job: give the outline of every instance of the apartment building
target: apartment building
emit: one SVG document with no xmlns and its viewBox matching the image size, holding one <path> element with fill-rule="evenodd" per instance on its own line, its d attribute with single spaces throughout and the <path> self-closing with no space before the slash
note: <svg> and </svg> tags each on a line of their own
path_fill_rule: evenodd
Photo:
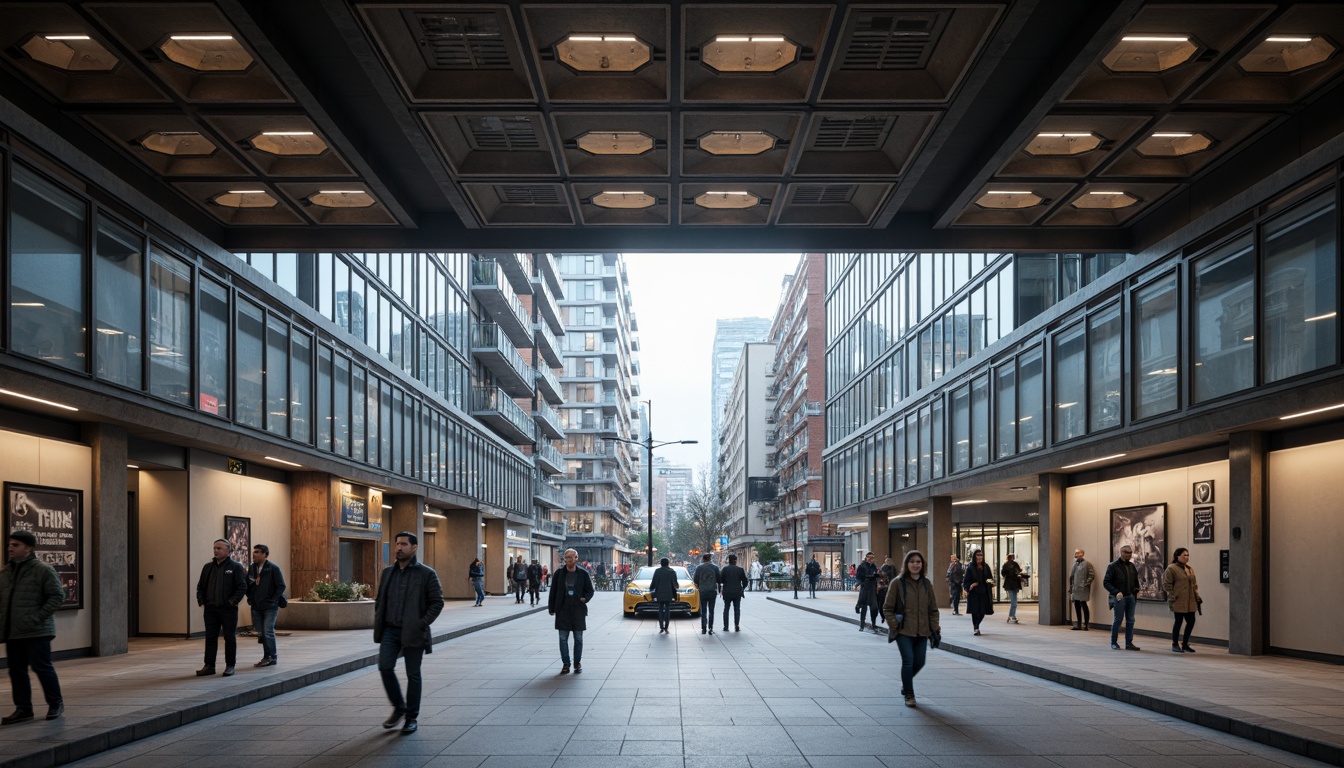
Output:
<svg viewBox="0 0 1344 768">
<path fill-rule="evenodd" d="M 711 471 L 718 475 L 720 452 L 719 448 L 725 408 L 732 391 L 733 381 L 744 343 L 766 341 L 770 327 L 770 318 L 749 317 L 716 320 L 715 333 L 712 349 L 711 374 Z"/>
<path fill-rule="evenodd" d="M 777 522 L 768 520 L 763 508 L 774 503 L 777 497 L 775 472 L 767 466 L 767 455 L 775 451 L 776 435 L 774 425 L 767 423 L 774 406 L 768 400 L 775 377 L 771 373 L 776 351 L 775 345 L 767 342 L 743 344 L 725 408 L 721 435 L 719 439 L 720 459 L 719 481 L 732 514 L 726 529 L 730 540 L 727 551 L 738 554 L 741 564 L 749 563 L 755 543 L 777 540 Z"/>
</svg>

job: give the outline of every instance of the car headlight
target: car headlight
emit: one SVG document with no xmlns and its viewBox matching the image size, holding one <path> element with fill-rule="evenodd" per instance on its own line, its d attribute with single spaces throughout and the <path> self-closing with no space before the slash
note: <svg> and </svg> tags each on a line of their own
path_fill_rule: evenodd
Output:
<svg viewBox="0 0 1344 768">
<path fill-rule="evenodd" d="M 632 587 L 627 588 L 627 593 L 632 596 L 639 597 L 643 595 L 644 591 L 636 587 Z"/>
<path fill-rule="evenodd" d="M 680 594 L 687 595 L 694 594 L 695 590 L 695 587 L 691 587 L 680 590 Z"/>
</svg>

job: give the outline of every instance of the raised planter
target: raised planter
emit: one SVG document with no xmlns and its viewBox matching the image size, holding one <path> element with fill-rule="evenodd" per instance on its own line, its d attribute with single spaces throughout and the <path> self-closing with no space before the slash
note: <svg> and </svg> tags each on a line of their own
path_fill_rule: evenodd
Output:
<svg viewBox="0 0 1344 768">
<path fill-rule="evenodd" d="M 328 630 L 371 629 L 373 626 L 375 602 L 371 599 L 347 602 L 309 602 L 297 600 L 290 600 L 285 608 L 278 610 L 276 625 L 277 629 L 298 630 Z"/>
</svg>

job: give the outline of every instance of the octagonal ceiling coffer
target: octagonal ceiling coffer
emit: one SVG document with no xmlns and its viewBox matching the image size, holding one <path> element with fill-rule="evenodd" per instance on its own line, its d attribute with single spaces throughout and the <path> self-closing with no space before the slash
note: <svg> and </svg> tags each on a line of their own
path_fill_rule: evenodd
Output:
<svg viewBox="0 0 1344 768">
<path fill-rule="evenodd" d="M 327 151 L 328 145 L 312 131 L 294 130 L 296 131 L 263 131 L 251 137 L 248 141 L 254 149 L 272 155 L 284 157 L 311 157 L 321 155 Z"/>
<path fill-rule="evenodd" d="M 1266 38 L 1249 53 L 1238 61 L 1238 65 L 1243 71 L 1253 74 L 1285 74 L 1323 63 L 1336 53 L 1337 47 L 1323 36 L 1317 35 L 1273 35 Z"/>
<path fill-rule="evenodd" d="M 1139 198 L 1124 191 L 1112 190 L 1091 191 L 1075 200 L 1071 203 L 1074 208 L 1093 210 L 1113 210 L 1127 208 L 1140 202 Z"/>
<path fill-rule="evenodd" d="M 198 132 L 192 131 L 160 131 L 147 134 L 135 142 L 148 151 L 164 155 L 179 157 L 203 157 L 213 155 L 218 148 L 214 143 Z"/>
<path fill-rule="evenodd" d="M 622 131 L 608 132 L 590 131 L 577 137 L 575 143 L 579 149 L 593 155 L 632 156 L 641 155 L 655 148 L 655 140 L 647 134 L 639 131 Z"/>
<path fill-rule="evenodd" d="M 781 35 L 720 35 L 702 46 L 700 53 L 700 61 L 712 69 L 725 73 L 774 73 L 796 62 L 799 56 L 799 46 Z"/>
<path fill-rule="evenodd" d="M 172 36 L 158 45 L 158 49 L 165 58 L 181 66 L 203 73 L 235 73 L 247 71 L 254 63 L 254 59 L 231 34 L 181 34 Z"/>
<path fill-rule="evenodd" d="M 86 34 L 45 34 L 33 35 L 21 45 L 20 49 L 36 62 L 62 71 L 76 73 L 105 73 L 115 70 L 120 62 L 111 52 Z"/>
<path fill-rule="evenodd" d="M 757 155 L 775 148 L 777 137 L 763 131 L 713 131 L 700 137 L 697 144 L 700 149 L 712 155 L 728 156 L 735 155 L 744 156 Z"/>
<path fill-rule="evenodd" d="M 1043 203 L 1044 199 L 1029 190 L 991 190 L 984 193 L 980 198 L 975 201 L 975 205 L 985 209 L 1002 210 L 1016 210 L 1030 208 Z"/>
<path fill-rule="evenodd" d="M 1200 50 L 1200 46 L 1185 35 L 1145 34 L 1134 34 L 1125 36 L 1103 56 L 1102 63 L 1105 68 L 1117 74 L 1154 74 L 1164 72 L 1190 61 Z"/>
<path fill-rule="evenodd" d="M 606 34 L 584 33 L 570 35 L 555 45 L 556 61 L 576 71 L 586 73 L 613 73 L 626 74 L 636 72 L 652 60 L 652 47 L 632 34 Z"/>
<path fill-rule="evenodd" d="M 227 191 L 216 195 L 210 199 L 211 203 L 224 207 L 238 209 L 249 209 L 274 208 L 279 202 L 265 190 L 253 189 L 240 189 Z"/>
<path fill-rule="evenodd" d="M 707 191 L 692 198 L 694 204 L 700 207 L 710 209 L 744 209 L 753 207 L 761 203 L 761 198 L 749 192 L 743 191 Z"/>
<path fill-rule="evenodd" d="M 342 209 L 352 209 L 367 208 L 373 206 L 375 202 L 372 196 L 365 191 L 354 189 L 336 189 L 332 190 L 321 190 L 310 195 L 306 199 L 312 204 L 323 208 Z"/>
<path fill-rule="evenodd" d="M 603 191 L 591 198 L 590 202 L 594 205 L 604 208 L 634 210 L 649 208 L 657 204 L 657 198 L 641 190 Z"/>
<path fill-rule="evenodd" d="M 1147 157 L 1180 157 L 1204 151 L 1213 146 L 1214 142 L 1211 137 L 1201 132 L 1181 132 L 1155 132 L 1138 144 L 1134 149 L 1139 155 Z"/>
<path fill-rule="evenodd" d="M 1034 156 L 1075 156 L 1089 152 L 1099 147 L 1104 141 L 1103 137 L 1090 132 L 1047 132 L 1038 134 L 1023 150 L 1028 154 Z"/>
</svg>

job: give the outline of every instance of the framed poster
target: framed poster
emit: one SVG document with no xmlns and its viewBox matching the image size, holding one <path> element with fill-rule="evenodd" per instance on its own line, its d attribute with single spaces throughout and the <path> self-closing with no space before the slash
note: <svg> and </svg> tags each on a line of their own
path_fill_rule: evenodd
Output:
<svg viewBox="0 0 1344 768">
<path fill-rule="evenodd" d="M 1200 505 L 1206 505 L 1214 503 L 1214 480 L 1193 482 L 1192 489 L 1192 503 Z"/>
<path fill-rule="evenodd" d="M 1158 504 L 1115 509 L 1111 509 L 1111 560 L 1120 558 L 1120 548 L 1128 544 L 1133 550 L 1133 562 L 1138 572 L 1139 588 L 1137 600 L 1165 601 L 1166 597 L 1162 587 L 1162 579 L 1166 564 L 1166 504 Z"/>
<path fill-rule="evenodd" d="M 1197 507 L 1192 510 L 1193 520 L 1193 543 L 1214 543 L 1214 507 Z"/>
<path fill-rule="evenodd" d="M 250 517 L 224 516 L 224 533 L 223 537 L 230 545 L 231 557 L 241 563 L 246 564 L 251 563 L 250 524 Z"/>
<path fill-rule="evenodd" d="M 37 539 L 36 556 L 56 569 L 66 596 L 59 610 L 83 609 L 82 550 L 82 491 L 6 482 L 4 486 L 5 496 L 5 532 L 21 529 L 33 532 Z"/>
<path fill-rule="evenodd" d="M 366 498 L 344 492 L 341 496 L 341 526 L 352 528 L 369 528 L 368 502 Z"/>
</svg>

